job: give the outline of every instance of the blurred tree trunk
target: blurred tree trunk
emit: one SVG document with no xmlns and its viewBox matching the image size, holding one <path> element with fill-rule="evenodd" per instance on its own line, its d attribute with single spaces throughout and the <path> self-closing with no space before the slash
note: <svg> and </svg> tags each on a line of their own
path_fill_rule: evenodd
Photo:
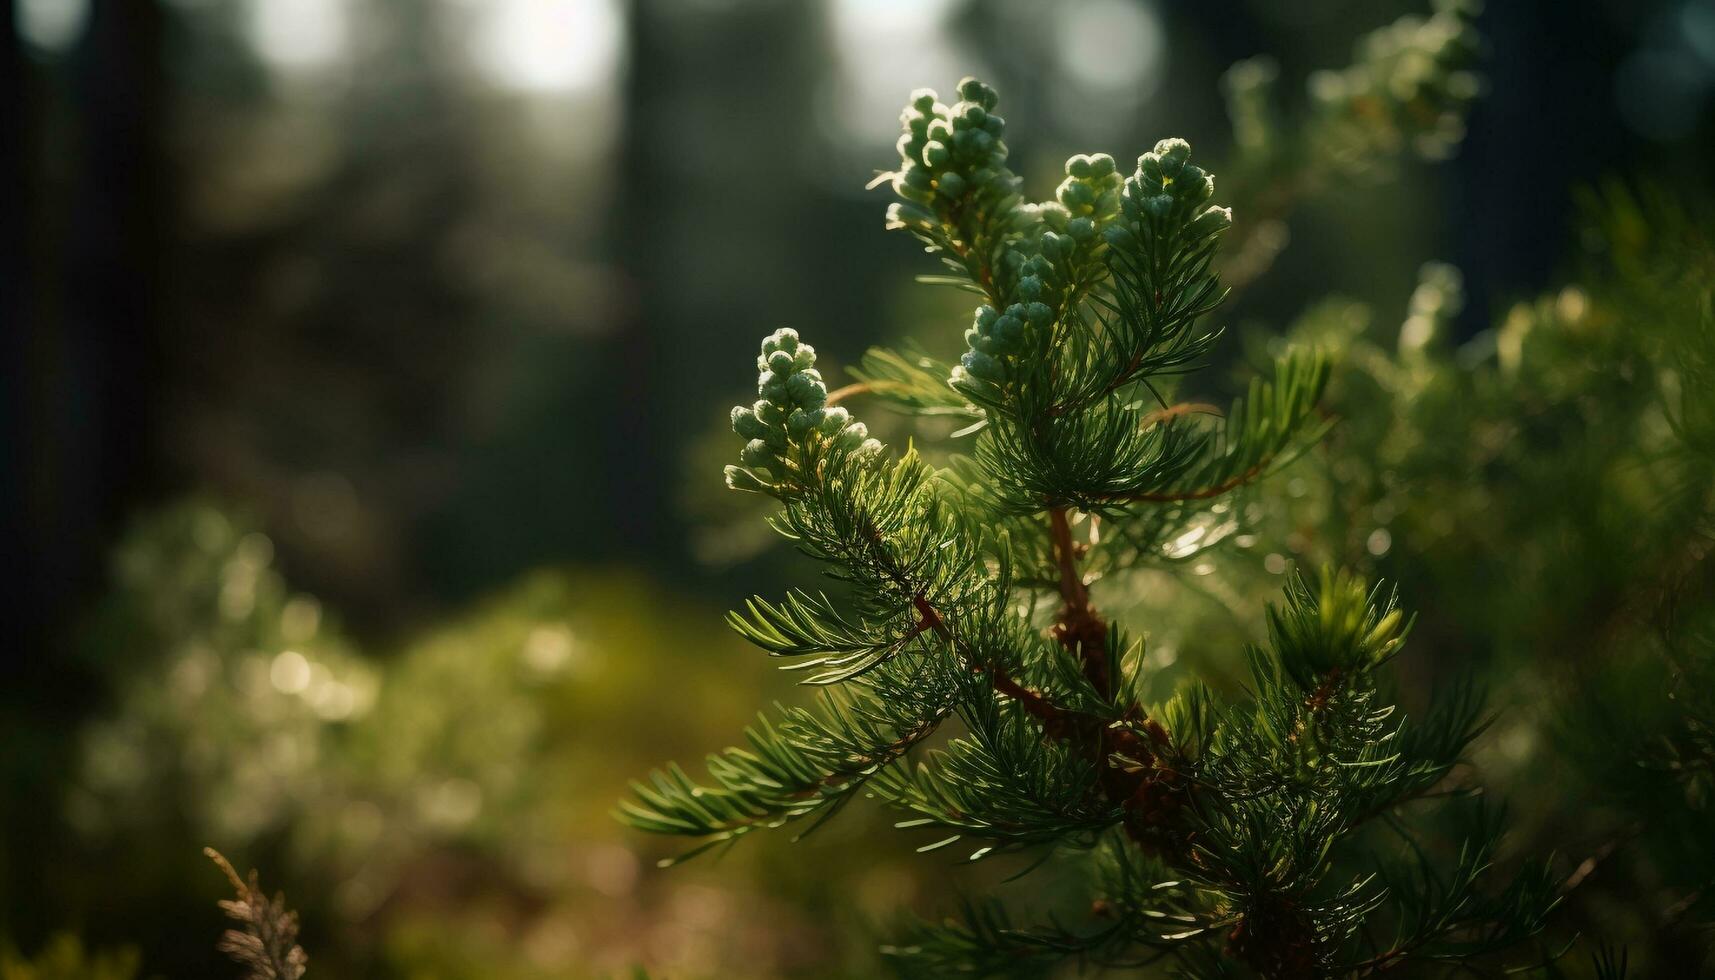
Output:
<svg viewBox="0 0 1715 980">
<path fill-rule="evenodd" d="M 29 168 L 27 143 L 33 130 L 21 39 L 17 29 L 17 0 L 0 0 L 0 341 L 3 345 L 4 382 L 0 386 L 0 415 L 4 420 L 7 451 L 4 476 L 0 481 L 0 510 L 7 524 L 7 545 L 23 548 L 30 572 L 43 551 L 31 513 L 32 427 L 38 416 L 32 390 L 32 362 L 39 332 L 37 321 L 30 315 L 30 228 L 34 216 L 26 183 Z M 42 638 L 38 617 L 33 614 L 47 596 L 40 575 L 25 574 L 23 583 L 9 591 L 8 608 L 14 609 L 25 633 L 0 656 L 0 676 L 9 677 L 24 661 L 22 650 L 36 645 Z"/>
<path fill-rule="evenodd" d="M 0 332 L 6 337 L 7 513 L 24 566 L 9 592 L 23 612 L 4 649 L 0 742 L 9 748 L 0 776 L 19 798 L 43 803 L 8 811 L 0 847 L 0 892 L 36 895 L 33 906 L 13 906 L 4 931 L 32 941 L 49 927 L 57 887 L 53 846 L 60 823 L 57 783 L 76 745 L 62 734 L 98 695 L 91 678 L 66 657 L 70 623 L 105 577 L 104 547 L 125 506 L 149 480 L 154 388 L 160 371 L 156 289 L 163 239 L 159 215 L 165 195 L 159 141 L 164 76 L 161 69 L 162 11 L 152 0 L 96 0 L 72 64 L 27 65 L 16 25 L 17 0 L 0 0 L 0 304 Z M 43 78 L 68 70 L 76 87 L 70 107 L 57 103 Z M 50 153 L 48 136 L 69 108 L 71 137 L 68 154 Z M 57 186 L 50 166 L 69 165 L 68 186 Z M 63 228 L 49 198 L 71 209 Z"/>
<path fill-rule="evenodd" d="M 78 591 L 100 578 L 102 548 L 127 504 L 154 482 L 148 463 L 154 456 L 161 358 L 159 290 L 166 241 L 163 219 L 169 195 L 161 148 L 165 78 L 161 55 L 166 18 L 155 0 L 94 0 L 75 64 L 74 108 L 81 123 L 62 282 L 64 318 L 61 345 L 43 383 L 53 396 L 50 458 L 44 474 L 42 531 L 52 536 L 46 543 L 57 580 Z"/>
<path fill-rule="evenodd" d="M 636 0 L 628 5 L 625 110 L 621 139 L 619 204 L 610 215 L 617 259 L 628 275 L 627 321 L 618 325 L 609 358 L 617 367 L 604 400 L 611 423 L 604 459 L 615 488 L 609 499 L 628 501 L 627 509 L 595 530 L 609 550 L 658 556 L 666 569 L 683 568 L 686 547 L 678 484 L 689 438 L 708 432 L 706 416 L 695 415 L 714 398 L 748 391 L 744 370 L 759 338 L 783 322 L 798 325 L 820 346 L 832 340 L 813 318 L 827 296 L 827 279 L 817 275 L 816 257 L 831 245 L 814 237 L 829 203 L 826 189 L 810 179 L 811 150 L 822 137 L 815 127 L 815 83 L 826 77 L 826 49 L 818 6 L 791 0 L 700 7 L 666 0 Z M 719 475 L 699 472 L 690 478 L 718 481 Z"/>
</svg>

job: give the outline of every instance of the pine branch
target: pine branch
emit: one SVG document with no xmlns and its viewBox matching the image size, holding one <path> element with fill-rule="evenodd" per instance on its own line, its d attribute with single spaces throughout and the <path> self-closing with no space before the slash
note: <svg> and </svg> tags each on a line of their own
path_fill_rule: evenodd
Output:
<svg viewBox="0 0 1715 980">
<path fill-rule="evenodd" d="M 1246 650 L 1250 689 L 1228 698 L 1189 684 L 1162 705 L 1145 702 L 1153 680 L 1124 630 L 1095 607 L 1092 582 L 1141 562 L 1183 560 L 1231 533 L 1237 522 L 1220 498 L 1279 470 L 1331 425 L 1317 409 L 1331 366 L 1319 351 L 1290 351 L 1223 416 L 1197 401 L 1168 402 L 1177 378 L 1203 361 L 1217 337 L 1200 322 L 1225 296 L 1212 261 L 1232 218 L 1183 140 L 1161 140 L 1127 178 L 1106 154 L 1073 156 L 1052 202 L 1025 203 L 1009 170 L 993 90 L 968 78 L 951 108 L 921 90 L 905 112 L 889 227 L 910 231 L 950 270 L 942 281 L 981 295 L 957 366 L 916 353 L 869 352 L 855 382 L 830 394 L 798 334 L 779 330 L 762 343 L 756 403 L 733 410 L 733 427 L 747 442 L 727 482 L 781 502 L 772 525 L 846 587 L 836 595 L 794 589 L 778 601 L 755 597 L 728 618 L 738 632 L 824 689 L 814 708 L 787 708 L 747 730 L 747 745 L 713 755 L 703 784 L 671 766 L 638 786 L 620 816 L 643 830 L 702 838 L 697 850 L 810 815 L 831 816 L 860 789 L 909 815 L 898 827 L 940 829 L 924 852 L 970 843 L 969 859 L 1024 849 L 1090 855 L 1101 885 L 1087 925 L 1022 926 L 989 902 L 890 951 L 906 971 L 1037 976 L 1064 960 L 1124 966 L 1170 955 L 1187 975 L 1307 978 L 1437 959 L 1459 961 L 1516 943 L 1536 931 L 1553 897 L 1535 872 L 1496 893 L 1488 883 L 1497 823 L 1472 836 L 1452 878 L 1353 867 L 1402 804 L 1436 795 L 1481 725 L 1479 698 L 1460 687 L 1410 726 L 1384 695 L 1379 676 L 1411 627 L 1392 596 L 1344 572 L 1290 580 L 1283 602 L 1267 610 L 1268 642 Z M 861 393 L 915 415 L 961 418 L 972 448 L 939 471 L 913 449 L 893 458 L 839 402 Z M 918 748 L 950 721 L 961 727 L 939 749 Z M 1396 926 L 1391 944 L 1370 942 L 1380 924 Z"/>
<path fill-rule="evenodd" d="M 1165 503 L 1216 498 L 1256 480 L 1295 458 L 1298 453 L 1318 441 L 1330 426 L 1314 424 L 1315 410 L 1328 381 L 1331 365 L 1321 354 L 1294 352 L 1277 363 L 1272 383 L 1253 378 L 1248 398 L 1236 399 L 1226 418 L 1225 428 L 1204 459 L 1172 485 L 1137 490 L 1125 496 L 1126 501 L 1142 503 Z"/>
</svg>

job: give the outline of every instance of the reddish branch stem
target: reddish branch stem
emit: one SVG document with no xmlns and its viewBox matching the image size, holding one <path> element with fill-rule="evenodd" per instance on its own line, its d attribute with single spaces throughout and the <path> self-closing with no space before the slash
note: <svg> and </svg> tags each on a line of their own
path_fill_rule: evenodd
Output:
<svg viewBox="0 0 1715 980">
<path fill-rule="evenodd" d="M 921 619 L 911 630 L 912 635 L 931 629 L 944 639 L 957 644 L 972 670 L 988 673 L 992 685 L 996 691 L 1019 702 L 1026 710 L 1050 727 L 1062 725 L 1066 713 L 1043 697 L 1016 682 L 1000 667 L 985 668 L 958 643 L 938 612 L 922 594 L 913 596 L 912 602 Z"/>
<path fill-rule="evenodd" d="M 1205 499 L 1222 495 L 1248 482 L 1258 476 L 1273 458 L 1271 457 L 1260 462 L 1243 472 L 1212 486 L 1186 491 L 1141 492 L 1125 495 L 1121 500 L 1133 502 L 1174 502 Z"/>
<path fill-rule="evenodd" d="M 1055 507 L 1048 510 L 1054 553 L 1060 572 L 1059 590 L 1064 603 L 1055 630 L 1056 639 L 1081 656 L 1085 674 L 1098 692 L 1105 698 L 1112 696 L 1112 679 L 1109 675 L 1106 624 L 1090 604 L 1087 588 L 1078 567 L 1078 552 L 1072 540 L 1068 514 L 1064 507 Z"/>
</svg>

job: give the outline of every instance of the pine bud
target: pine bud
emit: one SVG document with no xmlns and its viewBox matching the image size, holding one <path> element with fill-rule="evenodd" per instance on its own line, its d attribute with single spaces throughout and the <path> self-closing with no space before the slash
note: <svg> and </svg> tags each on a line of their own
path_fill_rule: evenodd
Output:
<svg viewBox="0 0 1715 980">
<path fill-rule="evenodd" d="M 909 202 L 892 202 L 886 212 L 886 225 L 887 229 L 906 228 L 920 228 L 928 225 L 934 221 L 934 215 L 926 209 L 915 203 Z"/>
<path fill-rule="evenodd" d="M 1215 206 L 1207 209 L 1187 227 L 1186 234 L 1189 239 L 1195 241 L 1224 231 L 1232 225 L 1232 214 L 1230 208 Z"/>
<path fill-rule="evenodd" d="M 762 351 L 766 354 L 771 354 L 777 350 L 784 350 L 791 354 L 799 349 L 800 338 L 796 330 L 789 327 L 783 327 L 778 329 L 764 339 L 762 343 Z"/>
<path fill-rule="evenodd" d="M 836 406 L 824 410 L 823 417 L 820 428 L 824 435 L 834 435 L 843 430 L 850 421 L 850 416 L 848 411 L 842 407 Z"/>
<path fill-rule="evenodd" d="M 821 411 L 807 411 L 803 409 L 794 409 L 788 418 L 787 425 L 787 432 L 793 439 L 801 439 L 817 429 L 822 420 L 823 416 Z"/>
<path fill-rule="evenodd" d="M 1095 194 L 1088 185 L 1080 181 L 1069 178 L 1061 184 L 1057 191 L 1057 200 L 1074 215 L 1087 214 L 1089 208 L 1094 202 Z"/>
<path fill-rule="evenodd" d="M 753 439 L 760 438 L 767 428 L 753 411 L 742 406 L 733 407 L 731 418 L 733 431 L 738 435 L 747 439 Z"/>
<path fill-rule="evenodd" d="M 790 376 L 786 384 L 787 394 L 792 404 L 809 409 L 820 409 L 825 402 L 827 396 L 825 386 L 806 372 Z"/>
<path fill-rule="evenodd" d="M 1167 138 L 1158 142 L 1153 151 L 1159 162 L 1161 172 L 1168 177 L 1175 179 L 1179 177 L 1190 155 L 1191 149 L 1188 142 L 1179 138 Z"/>
<path fill-rule="evenodd" d="M 1044 233 L 1041 244 L 1043 254 L 1060 261 L 1069 258 L 1077 246 L 1077 242 L 1069 235 L 1060 235 L 1053 232 Z M 1064 223 L 1070 226 L 1070 219 Z"/>
<path fill-rule="evenodd" d="M 752 439 L 740 450 L 740 459 L 743 464 L 752 467 L 764 467 L 776 461 L 775 453 L 763 439 Z"/>
<path fill-rule="evenodd" d="M 725 482 L 730 489 L 742 491 L 764 493 L 772 492 L 775 488 L 770 484 L 765 483 L 754 474 L 738 466 L 728 464 L 724 469 Z"/>
<path fill-rule="evenodd" d="M 986 381 L 997 382 L 1002 379 L 1003 374 L 1000 363 L 988 354 L 973 350 L 965 353 L 961 359 L 961 364 L 972 376 Z"/>
<path fill-rule="evenodd" d="M 960 80 L 957 89 L 960 98 L 968 102 L 976 103 L 986 109 L 993 108 L 998 101 L 998 97 L 993 89 L 974 77 L 968 76 Z"/>
</svg>

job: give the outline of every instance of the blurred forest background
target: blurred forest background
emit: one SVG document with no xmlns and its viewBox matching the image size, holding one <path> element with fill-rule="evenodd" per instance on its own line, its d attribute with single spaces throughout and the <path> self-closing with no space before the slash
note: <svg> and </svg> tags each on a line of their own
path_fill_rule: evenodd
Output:
<svg viewBox="0 0 1715 980">
<path fill-rule="evenodd" d="M 1015 167 L 1045 197 L 1068 153 L 1107 150 L 1125 162 L 1166 134 L 1188 137 L 1217 175 L 1238 158 L 1221 79 L 1234 61 L 1269 54 L 1289 97 L 1318 69 L 1350 65 L 1358 37 L 1424 7 L 1413 0 L 1061 0 L 0 0 L 0 325 L 6 347 L 4 517 L 15 562 L 10 632 L 0 656 L 0 977 L 19 950 L 82 960 L 78 947 L 135 950 L 145 976 L 214 976 L 222 878 L 199 851 L 216 845 L 302 908 L 314 976 L 539 978 L 623 975 L 638 963 L 669 977 L 870 976 L 871 931 L 900 904 L 927 910 L 985 879 L 947 875 L 871 818 L 791 846 L 772 840 L 659 873 L 668 845 L 626 833 L 609 816 L 628 779 L 667 757 L 693 758 L 734 738 L 756 704 L 791 687 L 721 625 L 721 608 L 780 590 L 804 569 L 721 484 L 728 406 L 748 399 L 756 338 L 779 325 L 797 326 L 836 365 L 904 338 L 955 351 L 970 303 L 911 283 L 924 264 L 907 238 L 882 232 L 886 195 L 863 186 L 895 161 L 896 112 L 910 89 L 978 73 L 1002 91 Z M 1252 570 L 1266 595 L 1291 559 L 1342 553 L 1315 535 L 1334 525 L 1422 611 L 1435 670 L 1481 667 L 1500 710 L 1545 700 L 1614 595 L 1691 534 L 1683 523 L 1655 535 L 1577 495 L 1575 475 L 1636 444 L 1602 420 L 1643 418 L 1636 384 L 1572 371 L 1523 394 L 1482 380 L 1482 350 L 1506 363 L 1505 323 L 1622 323 L 1654 293 L 1613 269 L 1628 222 L 1674 226 L 1676 256 L 1708 245 L 1691 214 L 1715 174 L 1715 4 L 1705 0 L 1497 0 L 1480 18 L 1485 86 L 1449 161 L 1401 156 L 1330 201 L 1311 194 L 1266 223 L 1273 266 L 1220 311 L 1232 360 L 1287 329 L 1346 338 L 1434 321 L 1443 355 L 1401 374 L 1357 358 L 1387 397 L 1351 383 L 1343 396 L 1371 409 L 1342 451 L 1375 471 L 1295 475 L 1291 498 L 1319 500 L 1364 486 L 1363 518 L 1285 513 L 1220 559 Z M 1485 743 L 1533 848 L 1583 859 L 1637 836 L 1634 818 L 1581 797 L 1533 754 L 1562 716 L 1498 724 Z M 1129 598 L 1166 668 L 1222 670 L 1198 650 L 1256 625 L 1249 597 L 1184 592 L 1164 580 Z M 1702 885 L 1633 865 L 1573 904 L 1568 930 L 1589 929 L 1654 894 L 1700 902 Z M 1571 414 L 1495 428 L 1531 397 Z M 1603 185 L 1612 177 L 1674 189 L 1668 204 Z M 130 976 L 123 955 L 71 976 Z M 1602 346 L 1576 354 L 1611 367 L 1629 352 Z M 1243 621 L 1208 627 L 1209 610 L 1241 610 Z"/>
</svg>

